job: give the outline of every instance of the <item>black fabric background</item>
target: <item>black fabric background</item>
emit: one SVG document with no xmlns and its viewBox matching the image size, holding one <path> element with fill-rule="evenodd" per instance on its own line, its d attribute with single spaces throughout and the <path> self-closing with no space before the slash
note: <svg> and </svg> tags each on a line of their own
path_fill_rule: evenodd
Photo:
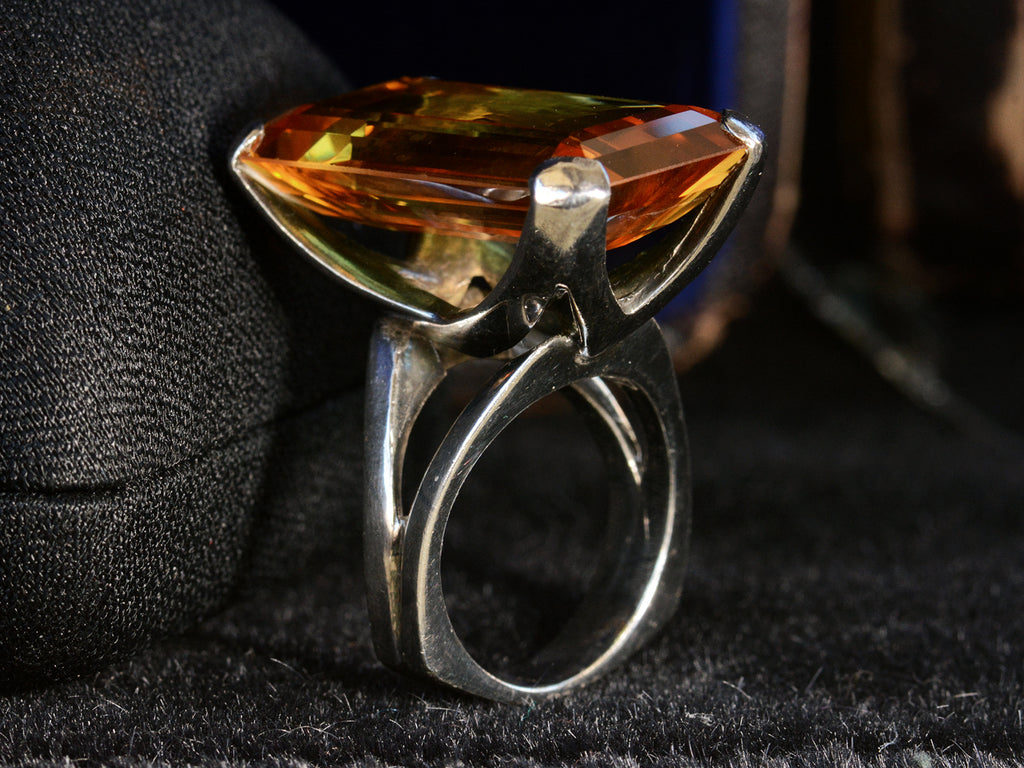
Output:
<svg viewBox="0 0 1024 768">
<path fill-rule="evenodd" d="M 0 763 L 492 765 L 936 765 L 1005 764 L 1024 759 L 1024 569 L 1024 453 L 1017 444 L 966 437 L 912 406 L 884 384 L 864 361 L 816 324 L 780 283 L 768 285 L 719 351 L 681 382 L 693 449 L 696 512 L 688 583 L 679 614 L 651 645 L 610 676 L 566 698 L 527 708 L 471 700 L 399 679 L 376 664 L 370 648 L 356 541 L 359 406 L 369 308 L 298 261 L 260 221 L 226 177 L 226 156 L 241 126 L 285 104 L 343 87 L 321 58 L 280 18 L 257 4 L 181 2 L 66 7 L 8 4 L 0 37 L 4 77 L 0 121 L 0 662 L 8 679 L 0 701 Z M 578 586 L 593 526 L 586 515 L 603 473 L 555 410 L 519 425 L 473 477 L 452 538 L 447 582 L 457 594 L 456 617 L 476 646 L 511 655 L 543 636 Z M 1019 307 L 946 307 L 949 327 L 969 328 L 975 351 L 1024 335 Z M 1019 360 L 975 353 L 959 358 L 958 374 L 997 381 L 1020 377 Z M 991 412 L 1019 414 L 1018 388 L 992 386 Z M 44 678 L 95 669 L 59 683 Z"/>
<path fill-rule="evenodd" d="M 0 51 L 0 421 L 0 680 L 81 671 L 163 633 L 180 631 L 204 615 L 242 581 L 294 577 L 306 560 L 335 552 L 345 529 L 337 521 L 356 507 L 359 471 L 350 449 L 359 442 L 368 306 L 340 293 L 278 240 L 227 177 L 227 156 L 246 125 L 299 99 L 337 92 L 344 83 L 294 29 L 274 12 L 258 4 L 179 2 L 6 4 Z"/>
<path fill-rule="evenodd" d="M 564 699 L 524 708 L 471 700 L 396 678 L 373 659 L 358 569 L 344 560 L 301 584 L 243 599 L 193 632 L 95 674 L 0 698 L 0 756 L 7 760 L 79 758 L 228 765 L 618 765 L 1007 765 L 1023 759 L 1024 543 L 1022 453 L 980 445 L 933 421 L 890 390 L 860 358 L 810 321 L 804 310 L 775 285 L 709 360 L 682 382 L 694 452 L 695 511 L 691 561 L 680 613 L 651 645 L 606 678 Z M 524 425 L 474 480 L 470 500 L 489 499 L 486 513 L 464 521 L 464 536 L 487 531 L 488 550 L 459 558 L 452 578 L 494 587 L 465 593 L 463 611 L 490 619 L 477 643 L 508 649 L 560 604 L 565 577 L 580 566 L 576 547 L 519 550 L 520 562 L 509 572 L 494 568 L 502 547 L 517 543 L 491 521 L 509 519 L 531 531 L 518 508 L 558 510 L 559 519 L 577 519 L 587 511 L 565 491 L 567 475 L 582 487 L 598 482 L 601 468 L 570 449 L 550 419 Z M 543 464 L 558 466 L 561 476 L 544 481 Z M 1002 316 L 986 332 L 1008 325 Z"/>
</svg>

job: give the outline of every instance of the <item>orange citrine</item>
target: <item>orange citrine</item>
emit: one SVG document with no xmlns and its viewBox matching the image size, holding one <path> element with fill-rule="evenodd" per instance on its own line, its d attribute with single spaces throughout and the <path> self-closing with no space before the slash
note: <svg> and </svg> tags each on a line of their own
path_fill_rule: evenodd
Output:
<svg viewBox="0 0 1024 768">
<path fill-rule="evenodd" d="M 528 179 L 539 162 L 555 156 L 582 156 L 599 160 L 609 175 L 612 190 L 608 226 L 609 248 L 628 243 L 692 210 L 729 176 L 745 155 L 744 145 L 720 127 L 719 114 L 688 106 L 663 106 L 617 99 L 456 83 L 426 78 L 403 78 L 298 108 L 266 124 L 262 137 L 239 156 L 241 169 L 257 182 L 298 205 L 323 214 L 392 229 L 514 241 L 520 234 L 529 204 Z"/>
</svg>

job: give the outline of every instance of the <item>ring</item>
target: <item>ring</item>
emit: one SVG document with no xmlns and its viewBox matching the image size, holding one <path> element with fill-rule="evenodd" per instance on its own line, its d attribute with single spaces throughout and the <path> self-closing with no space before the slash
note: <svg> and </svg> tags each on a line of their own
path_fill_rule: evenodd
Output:
<svg viewBox="0 0 1024 768">
<path fill-rule="evenodd" d="M 755 126 L 733 113 L 407 77 L 297 109 L 250 132 L 232 156 L 232 170 L 272 223 L 304 253 L 345 283 L 389 307 L 371 342 L 365 426 L 364 564 L 375 651 L 386 665 L 481 697 L 517 702 L 559 695 L 601 674 L 651 638 L 674 613 L 681 590 L 689 534 L 690 480 L 684 422 L 671 359 L 653 316 L 708 264 L 746 205 L 761 172 L 763 136 Z M 514 672 L 500 675 L 483 668 L 461 644 L 445 607 L 440 568 L 446 522 L 463 483 L 480 456 L 505 427 L 532 404 L 561 390 L 588 416 L 608 466 L 610 503 L 605 541 L 587 596 L 553 641 Z M 401 494 L 402 467 L 409 436 L 425 402 L 450 370 L 471 357 L 500 357 L 503 366 L 459 414 L 431 460 L 406 513 Z M 336 226 L 336 220 L 421 233 L 420 247 L 410 255 L 388 255 L 372 250 Z M 668 234 L 634 259 L 609 272 L 607 250 L 671 224 Z"/>
</svg>

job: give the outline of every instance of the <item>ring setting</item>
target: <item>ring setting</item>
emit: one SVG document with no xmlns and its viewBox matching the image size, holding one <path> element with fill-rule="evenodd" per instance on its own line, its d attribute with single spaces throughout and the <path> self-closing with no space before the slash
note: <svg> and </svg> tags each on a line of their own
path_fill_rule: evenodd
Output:
<svg viewBox="0 0 1024 768">
<path fill-rule="evenodd" d="M 302 252 L 342 281 L 388 308 L 371 341 L 365 429 L 364 563 L 375 651 L 386 665 L 473 694 L 501 701 L 523 701 L 561 694 L 599 675 L 647 641 L 674 613 L 682 587 L 690 518 L 689 462 L 682 411 L 671 360 L 653 316 L 708 264 L 742 211 L 761 172 L 763 139 L 758 128 L 733 113 L 407 77 L 297 109 L 250 132 L 232 156 L 232 170 L 270 221 Z M 596 440 L 609 462 L 610 501 L 608 531 L 587 596 L 557 637 L 513 676 L 485 670 L 465 649 L 451 625 L 441 587 L 440 565 L 447 517 L 470 470 L 503 428 L 532 404 L 561 389 L 594 418 Z M 451 369 L 470 357 L 502 357 L 502 367 L 454 420 L 408 506 L 401 497 L 402 464 L 412 427 L 427 399 Z M 386 255 L 369 249 L 333 225 L 333 218 L 420 234 L 419 249 L 407 256 Z M 607 250 L 671 225 L 667 237 L 609 273 Z"/>
</svg>

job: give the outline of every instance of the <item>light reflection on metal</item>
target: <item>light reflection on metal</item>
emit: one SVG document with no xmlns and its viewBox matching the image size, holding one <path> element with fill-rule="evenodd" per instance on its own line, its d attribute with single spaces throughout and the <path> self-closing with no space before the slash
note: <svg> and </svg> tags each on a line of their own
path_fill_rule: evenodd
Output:
<svg viewBox="0 0 1024 768">
<path fill-rule="evenodd" d="M 657 246 L 609 274 L 605 244 L 610 183 L 601 163 L 583 158 L 555 158 L 539 165 L 530 181 L 531 204 L 521 238 L 509 257 L 469 245 L 452 260 L 450 238 L 437 238 L 409 260 L 374 252 L 252 182 L 241 169 L 237 156 L 261 136 L 257 128 L 233 155 L 232 169 L 269 219 L 308 257 L 350 286 L 384 304 L 393 314 L 380 322 L 372 341 L 365 424 L 366 478 L 364 552 L 369 608 L 377 656 L 389 666 L 474 694 L 502 701 L 522 701 L 560 694 L 599 675 L 652 637 L 674 612 L 682 586 L 690 521 L 689 461 L 681 406 L 669 354 L 653 316 L 706 266 L 729 233 L 753 191 L 762 167 L 762 137 L 757 128 L 737 115 L 725 113 L 720 126 L 746 146 L 745 162 Z M 452 628 L 441 587 L 440 564 L 445 525 L 459 490 L 477 460 L 505 426 L 532 404 L 561 389 L 596 417 L 595 437 L 609 464 L 610 499 L 609 528 L 589 593 L 558 637 L 515 675 L 501 676 L 483 668 L 467 651 Z M 504 366 L 462 411 L 434 455 L 406 515 L 401 496 L 402 465 L 412 427 L 435 387 L 467 356 L 506 358 Z M 469 274 L 478 278 L 479 301 L 465 302 Z"/>
</svg>

